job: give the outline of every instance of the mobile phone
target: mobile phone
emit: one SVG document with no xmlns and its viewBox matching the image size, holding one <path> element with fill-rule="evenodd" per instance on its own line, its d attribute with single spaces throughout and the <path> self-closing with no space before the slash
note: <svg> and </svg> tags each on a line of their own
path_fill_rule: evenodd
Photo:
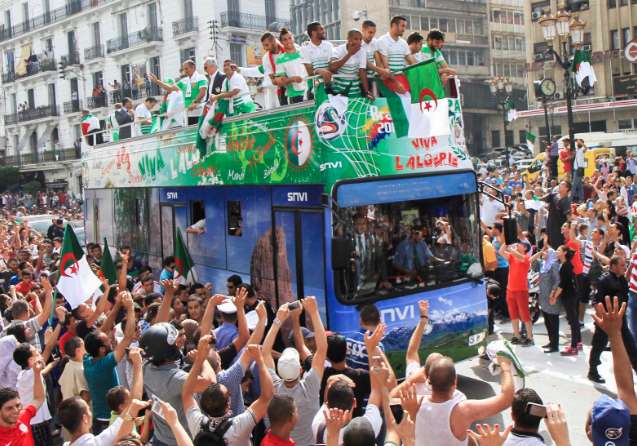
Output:
<svg viewBox="0 0 637 446">
<path fill-rule="evenodd" d="M 390 409 L 394 418 L 396 423 L 399 424 L 401 423 L 403 416 L 403 409 L 401 405 L 399 404 L 390 404 Z"/>
<path fill-rule="evenodd" d="M 546 406 L 530 402 L 528 402 L 526 408 L 526 413 L 533 416 L 540 418 L 545 418 L 547 414 L 547 410 Z"/>
<path fill-rule="evenodd" d="M 292 302 L 288 304 L 288 310 L 294 310 L 300 307 L 300 303 L 297 299 L 297 301 Z"/>
<path fill-rule="evenodd" d="M 151 410 L 153 414 L 163 419 L 164 419 L 163 414 L 162 406 L 161 405 L 162 401 L 160 399 L 153 395 L 152 398 L 152 403 Z"/>
</svg>

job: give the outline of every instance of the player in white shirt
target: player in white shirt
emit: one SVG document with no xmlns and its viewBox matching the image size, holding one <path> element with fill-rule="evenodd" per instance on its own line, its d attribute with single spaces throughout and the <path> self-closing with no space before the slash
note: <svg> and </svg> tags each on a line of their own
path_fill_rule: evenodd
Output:
<svg viewBox="0 0 637 446">
<path fill-rule="evenodd" d="M 148 97 L 141 103 L 136 107 L 134 112 L 136 127 L 135 127 L 137 135 L 147 134 L 151 132 L 152 126 L 152 117 L 151 110 L 156 106 L 157 100 L 153 97 Z"/>
<path fill-rule="evenodd" d="M 330 63 L 330 70 L 336 74 L 334 82 L 334 92 L 354 98 L 363 96 L 372 99 L 370 94 L 366 70 L 367 66 L 367 60 L 366 53 L 362 48 L 362 33 L 355 29 L 348 31 L 347 39 L 347 43 L 341 45 L 333 50 Z"/>
<path fill-rule="evenodd" d="M 389 32 L 378 39 L 377 44 L 378 48 L 377 55 L 377 65 L 387 68 L 394 72 L 401 71 L 408 65 L 416 63 L 415 59 L 411 54 L 407 43 L 402 37 L 406 28 L 407 22 L 406 18 L 401 16 L 396 16 L 391 19 Z M 397 82 L 395 88 L 397 93 L 405 93 L 404 87 Z"/>
<path fill-rule="evenodd" d="M 245 79 L 240 73 L 236 72 L 236 67 L 231 60 L 225 60 L 223 66 L 224 74 L 226 74 L 226 78 L 223 83 L 221 93 L 213 96 L 213 101 L 217 101 L 221 99 L 228 99 L 228 116 L 232 116 L 244 113 L 249 113 L 255 111 L 256 107 L 251 97 L 249 88 Z"/>
<path fill-rule="evenodd" d="M 332 74 L 329 68 L 330 59 L 332 54 L 333 46 L 330 42 L 326 40 L 326 35 L 324 27 L 318 22 L 313 22 L 307 25 L 307 33 L 311 40 L 301 47 L 301 53 L 305 61 L 305 65 L 308 75 L 312 76 L 316 75 L 321 77 L 325 83 L 329 83 L 332 79 Z"/>
<path fill-rule="evenodd" d="M 294 36 L 287 28 L 281 29 L 279 38 L 286 51 L 276 57 L 277 72 L 273 81 L 275 84 L 285 88 L 285 93 L 288 103 L 295 103 L 302 102 L 307 88 L 307 72 L 305 66 L 305 61 L 302 56 L 300 47 L 294 43 Z"/>
<path fill-rule="evenodd" d="M 287 98 L 284 90 L 273 83 L 273 80 L 278 70 L 276 62 L 277 57 L 284 52 L 283 46 L 272 33 L 266 32 L 261 37 L 261 42 L 264 50 L 264 54 L 262 60 L 264 79 L 262 86 L 266 95 L 264 107 L 267 109 L 276 107 L 278 101 L 278 105 L 287 105 Z M 272 98 L 276 95 L 276 99 Z"/>
<path fill-rule="evenodd" d="M 366 54 L 367 60 L 367 77 L 370 88 L 370 92 L 376 96 L 377 89 L 374 80 L 378 77 L 384 79 L 391 75 L 391 71 L 376 64 L 375 54 L 378 50 L 378 40 L 375 36 L 376 32 L 376 24 L 370 20 L 364 20 L 361 27 L 361 32 L 363 36 L 362 47 Z"/>
<path fill-rule="evenodd" d="M 407 41 L 410 50 L 410 54 L 413 56 L 417 63 L 424 61 L 427 57 L 425 55 L 422 51 L 423 44 L 424 38 L 421 34 L 417 32 L 413 32 L 408 36 Z"/>
</svg>

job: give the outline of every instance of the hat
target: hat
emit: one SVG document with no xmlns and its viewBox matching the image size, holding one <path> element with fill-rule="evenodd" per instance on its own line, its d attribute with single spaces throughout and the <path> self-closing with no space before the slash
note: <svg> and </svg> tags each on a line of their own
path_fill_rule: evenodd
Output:
<svg viewBox="0 0 637 446">
<path fill-rule="evenodd" d="M 289 347 L 282 352 L 277 365 L 277 371 L 279 376 L 285 381 L 293 381 L 299 378 L 300 372 L 301 371 L 300 356 L 296 349 Z"/>
<path fill-rule="evenodd" d="M 257 325 L 259 318 L 258 314 L 257 314 L 256 310 L 252 310 L 245 314 L 247 325 L 249 330 L 251 331 L 255 329 Z"/>
<path fill-rule="evenodd" d="M 315 337 L 314 332 L 313 332 L 306 327 L 300 327 L 303 338 L 304 339 L 311 339 Z M 294 334 L 293 330 L 289 334 L 289 338 L 288 338 L 290 342 L 293 342 Z"/>
<path fill-rule="evenodd" d="M 630 413 L 626 405 L 621 400 L 613 399 L 606 395 L 602 395 L 595 401 L 592 411 L 591 425 L 592 431 L 593 442 L 595 446 L 627 446 L 629 443 L 629 435 L 631 423 Z"/>
<path fill-rule="evenodd" d="M 217 307 L 220 312 L 223 313 L 228 314 L 232 314 L 237 312 L 237 308 L 235 304 L 229 299 L 226 299 L 224 302 Z"/>
</svg>

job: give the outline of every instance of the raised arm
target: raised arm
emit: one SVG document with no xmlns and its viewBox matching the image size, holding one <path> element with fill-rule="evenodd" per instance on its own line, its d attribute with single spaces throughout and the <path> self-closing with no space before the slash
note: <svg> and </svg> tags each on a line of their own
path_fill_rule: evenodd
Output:
<svg viewBox="0 0 637 446">
<path fill-rule="evenodd" d="M 493 416 L 501 412 L 511 406 L 515 391 L 512 374 L 512 366 L 511 361 L 507 358 L 502 356 L 498 356 L 499 363 L 501 370 L 501 377 L 500 381 L 501 387 L 500 394 L 492 397 L 480 400 L 467 400 L 460 405 L 466 426 L 468 427 L 475 421 Z"/>
<path fill-rule="evenodd" d="M 637 415 L 637 397 L 635 393 L 631 365 L 628 354 L 623 341 L 621 332 L 626 308 L 626 303 L 619 303 L 619 299 L 615 296 L 612 301 L 610 297 L 606 295 L 605 300 L 605 306 L 601 303 L 595 304 L 595 313 L 593 317 L 597 325 L 605 331 L 610 341 L 613 360 L 613 370 L 618 392 L 618 398 L 622 400 L 629 408 L 631 415 Z"/>
<path fill-rule="evenodd" d="M 161 303 L 158 312 L 156 319 L 156 323 L 165 322 L 170 322 L 170 312 L 172 305 L 175 293 L 175 285 L 173 280 L 168 279 L 161 281 L 161 284 L 164 288 L 165 292 Z"/>
<path fill-rule="evenodd" d="M 97 320 L 105 311 L 108 300 L 108 296 L 110 292 L 110 288 L 108 280 L 109 279 L 103 278 L 102 283 L 104 288 L 104 292 L 97 302 L 96 308 L 86 322 L 87 326 L 91 327 L 95 324 Z"/>
<path fill-rule="evenodd" d="M 52 352 L 55 347 L 60 334 L 65 319 L 66 311 L 64 307 L 57 307 L 56 310 L 56 316 L 58 320 L 56 327 L 52 330 L 50 326 L 45 333 L 45 345 L 42 354 L 42 359 L 47 363 L 50 357 Z"/>
<path fill-rule="evenodd" d="M 312 354 L 305 344 L 301 329 L 300 318 L 303 308 L 300 304 L 297 307 L 291 310 L 290 311 L 290 317 L 292 321 L 293 330 L 294 346 L 300 354 L 300 359 L 302 363 Z"/>
<path fill-rule="evenodd" d="M 44 304 L 42 310 L 37 317 L 37 321 L 40 327 L 44 326 L 49 318 L 53 304 L 53 289 L 47 277 L 40 277 L 40 283 L 44 290 L 45 298 Z"/>
<path fill-rule="evenodd" d="M 202 335 L 207 335 L 211 333 L 212 329 L 213 322 L 213 318 L 217 305 L 221 304 L 225 300 L 225 296 L 217 294 L 209 299 L 200 324 L 200 331 Z"/>
<path fill-rule="evenodd" d="M 419 353 L 421 341 L 426 327 L 429 321 L 429 300 L 420 300 L 418 304 L 420 312 L 420 318 L 416 327 L 410 339 L 406 355 L 406 364 L 413 363 L 420 365 L 420 360 Z"/>
<path fill-rule="evenodd" d="M 176 411 L 168 402 L 162 401 L 161 406 L 162 414 L 167 423 L 170 427 L 172 433 L 178 446 L 193 446 L 193 442 L 184 427 L 180 422 Z"/>
<path fill-rule="evenodd" d="M 194 394 L 199 386 L 200 374 L 202 370 L 203 364 L 207 359 L 210 348 L 210 342 L 213 337 L 209 334 L 201 336 L 198 345 L 195 360 L 182 389 L 182 402 L 184 410 L 187 413 L 189 409 L 197 404 L 194 398 Z"/>
<path fill-rule="evenodd" d="M 324 327 L 322 322 L 320 316 L 315 296 L 309 296 L 302 300 L 303 306 L 307 314 L 309 314 L 311 320 L 315 338 L 316 350 L 312 360 L 312 368 L 321 380 L 322 379 L 325 363 L 327 351 L 327 339 Z"/>
<path fill-rule="evenodd" d="M 45 366 L 44 360 L 37 360 L 33 367 L 34 382 L 33 389 L 33 400 L 32 404 L 37 410 L 41 407 L 45 400 L 46 396 L 44 388 L 42 381 L 42 371 Z"/>
<path fill-rule="evenodd" d="M 125 351 L 130 345 L 135 335 L 136 329 L 136 321 L 132 296 L 128 291 L 124 291 L 122 297 L 122 301 L 126 311 L 126 325 L 124 328 L 124 337 L 122 341 L 118 343 L 113 352 L 116 362 L 120 362 L 125 355 Z"/>
<path fill-rule="evenodd" d="M 248 340 L 248 345 L 253 344 L 261 345 L 262 340 L 265 333 L 265 329 L 267 322 L 267 313 L 264 301 L 260 301 L 255 310 L 258 316 L 258 321 L 256 326 L 253 332 Z M 237 349 L 238 352 L 241 349 Z"/>
<path fill-rule="evenodd" d="M 120 291 L 115 298 L 115 302 L 113 306 L 108 314 L 106 319 L 100 328 L 100 331 L 109 334 L 112 330 L 122 305 L 122 294 Z"/>
<path fill-rule="evenodd" d="M 127 289 L 127 272 L 130 253 L 125 251 L 124 253 L 120 252 L 121 265 L 118 276 L 118 287 L 119 287 L 118 291 L 123 291 Z"/>
<path fill-rule="evenodd" d="M 152 82 L 159 86 L 163 89 L 170 92 L 175 91 L 179 91 L 179 87 L 175 84 L 169 84 L 165 83 L 157 78 L 154 74 L 150 73 L 147 75 L 151 82 Z"/>
<path fill-rule="evenodd" d="M 276 316 L 267 334 L 263 344 L 263 356 L 266 367 L 273 370 L 275 367 L 274 361 L 272 355 L 273 346 L 282 324 L 289 316 L 288 304 L 282 304 L 277 311 Z"/>
<path fill-rule="evenodd" d="M 379 324 L 371 335 L 367 331 L 364 335 L 364 341 L 368 355 L 368 364 L 370 372 L 370 376 L 371 392 L 369 398 L 368 403 L 380 407 L 382 403 L 382 393 L 381 388 L 385 386 L 389 370 L 387 369 L 383 375 L 385 382 L 378 382 L 379 374 L 371 371 L 380 367 L 386 369 L 382 360 L 380 364 L 375 364 L 375 360 L 374 358 L 380 351 L 378 347 L 384 335 L 386 326 L 383 324 Z"/>
<path fill-rule="evenodd" d="M 130 348 L 128 355 L 128 359 L 129 359 L 132 365 L 133 371 L 133 376 L 132 383 L 130 391 L 130 397 L 133 399 L 141 399 L 143 394 L 143 375 L 142 362 L 141 349 L 137 348 Z"/>
<path fill-rule="evenodd" d="M 247 297 L 247 289 L 244 287 L 240 287 L 235 297 L 234 302 L 237 309 L 237 322 L 238 334 L 233 343 L 238 352 L 246 345 L 250 336 L 245 313 L 245 301 Z"/>
<path fill-rule="evenodd" d="M 264 418 L 267 412 L 267 407 L 274 394 L 274 390 L 272 378 L 265 363 L 260 345 L 248 344 L 248 351 L 250 355 L 255 362 L 259 372 L 260 394 L 258 398 L 250 406 L 257 422 Z"/>
</svg>

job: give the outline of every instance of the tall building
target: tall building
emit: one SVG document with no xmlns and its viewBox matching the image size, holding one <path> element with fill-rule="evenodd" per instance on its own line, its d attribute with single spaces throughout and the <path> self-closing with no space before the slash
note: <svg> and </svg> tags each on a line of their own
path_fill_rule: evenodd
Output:
<svg viewBox="0 0 637 446">
<path fill-rule="evenodd" d="M 502 76 L 508 78 L 513 84 L 525 87 L 526 61 L 526 51 L 524 21 L 524 0 L 488 0 L 489 34 L 491 58 L 491 75 L 496 76 Z"/>
<path fill-rule="evenodd" d="M 255 63 L 260 34 L 270 25 L 277 27 L 289 24 L 289 4 L 287 0 L 230 0 L 226 3 L 194 0 L 28 0 L 16 1 L 0 0 L 0 56 L 2 60 L 2 141 L 0 148 L 0 164 L 19 166 L 22 172 L 32 172 L 49 187 L 66 187 L 79 194 L 81 184 L 79 160 L 80 116 L 82 109 L 88 108 L 103 121 L 112 110 L 112 105 L 124 96 L 133 97 L 135 104 L 148 95 L 160 96 L 162 92 L 145 79 L 148 72 L 162 78 L 175 77 L 182 62 L 188 59 L 195 60 L 201 73 L 203 57 L 210 55 L 221 61 L 229 57 L 239 64 Z"/>
<path fill-rule="evenodd" d="M 552 0 L 526 2 L 525 24 L 527 44 L 526 53 L 528 72 L 527 86 L 530 109 L 520 114 L 521 118 L 528 118 L 530 127 L 543 138 L 547 135 L 544 112 L 541 104 L 534 94 L 534 80 L 553 79 L 557 86 L 557 96 L 547 103 L 547 116 L 553 135 L 564 135 L 568 133 L 568 126 L 564 95 L 565 89 L 564 72 L 546 53 L 548 46 L 544 39 L 539 21 L 546 12 L 554 14 L 563 8 L 585 22 L 583 45 L 592 52 L 591 62 L 598 80 L 593 89 L 585 95 L 580 92 L 574 102 L 574 133 L 598 131 L 614 132 L 620 130 L 632 130 L 637 128 L 637 100 L 633 99 L 637 97 L 637 66 L 626 59 L 624 50 L 631 40 L 637 38 L 637 0 L 570 0 L 564 2 Z"/>
</svg>

